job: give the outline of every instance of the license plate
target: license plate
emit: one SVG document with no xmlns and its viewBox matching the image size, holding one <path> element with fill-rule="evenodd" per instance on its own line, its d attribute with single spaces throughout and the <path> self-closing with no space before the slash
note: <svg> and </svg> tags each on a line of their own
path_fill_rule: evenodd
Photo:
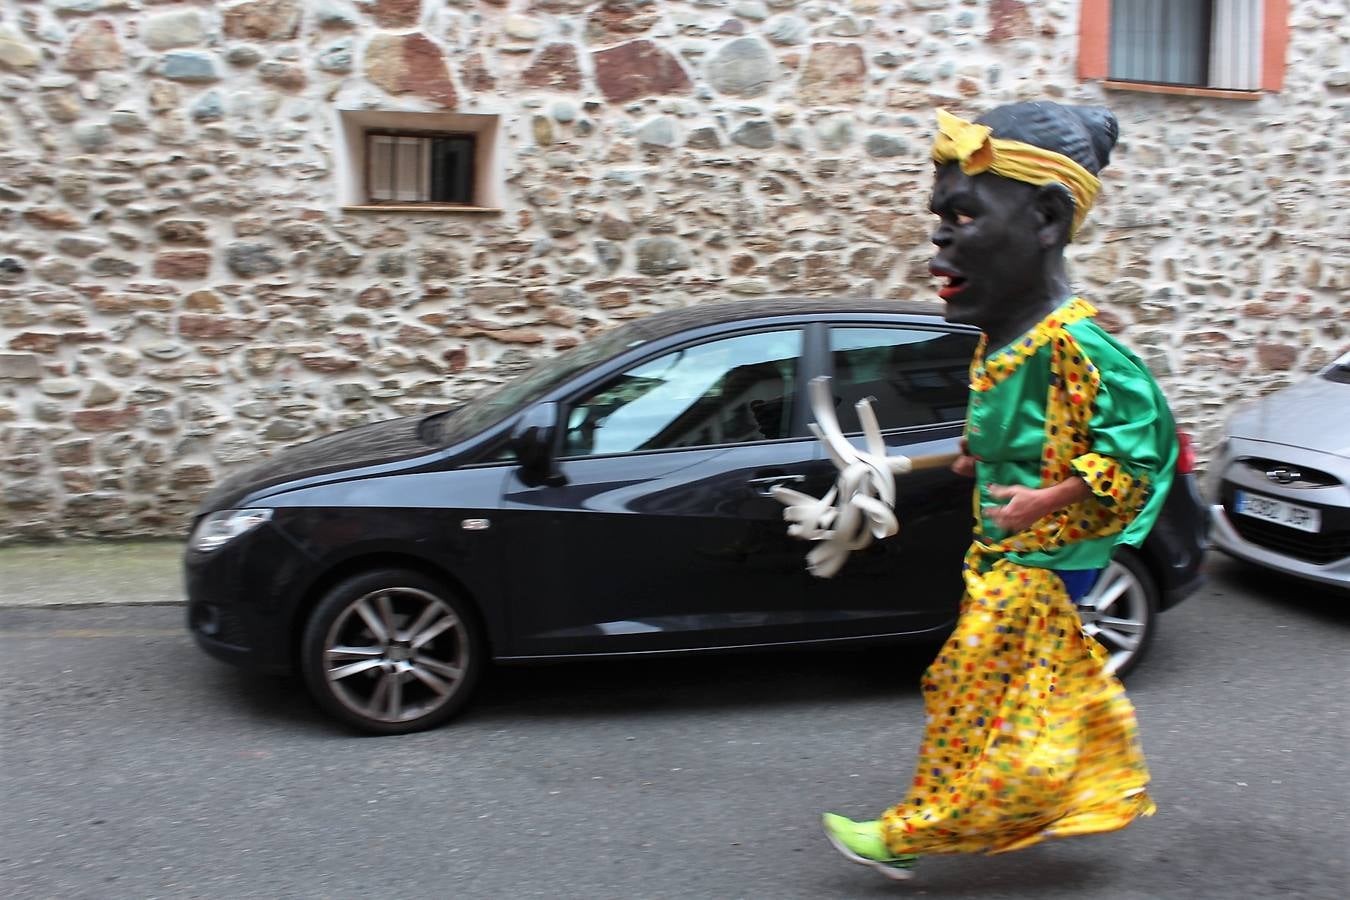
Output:
<svg viewBox="0 0 1350 900">
<path fill-rule="evenodd" d="M 1244 491 L 1237 491 L 1235 509 L 1237 513 L 1314 534 L 1320 530 L 1320 511 L 1318 510 Z"/>
</svg>

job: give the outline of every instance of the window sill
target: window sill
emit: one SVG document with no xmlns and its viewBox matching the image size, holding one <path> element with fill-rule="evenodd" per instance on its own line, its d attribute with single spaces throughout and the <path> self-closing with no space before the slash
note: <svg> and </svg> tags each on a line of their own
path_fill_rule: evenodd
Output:
<svg viewBox="0 0 1350 900">
<path fill-rule="evenodd" d="M 1240 90 L 1193 87 L 1181 85 L 1159 84 L 1152 83 L 1105 80 L 1102 84 L 1103 88 L 1110 90 L 1129 91 L 1215 99 L 1245 100 L 1249 101 L 1261 99 L 1264 94 L 1262 90 Z"/>
<path fill-rule="evenodd" d="M 370 204 L 368 205 L 343 205 L 342 210 L 346 212 L 455 213 L 488 214 L 499 214 L 504 212 L 503 208 L 453 205 L 421 204 Z"/>
</svg>

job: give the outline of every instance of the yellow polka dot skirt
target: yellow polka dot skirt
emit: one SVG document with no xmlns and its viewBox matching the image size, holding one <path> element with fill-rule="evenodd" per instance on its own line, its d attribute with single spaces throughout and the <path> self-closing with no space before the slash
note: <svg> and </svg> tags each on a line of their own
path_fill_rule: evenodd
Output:
<svg viewBox="0 0 1350 900">
<path fill-rule="evenodd" d="M 1119 681 L 1105 670 L 1107 651 L 1082 633 L 1080 621 L 1059 577 L 1053 571 L 1022 566 L 1001 558 L 987 565 L 976 547 L 967 558 L 965 595 L 957 628 L 923 678 L 927 723 L 912 784 L 904 800 L 884 813 L 882 820 L 888 848 L 896 853 L 1006 852 L 1051 838 L 1116 830 L 1156 810 L 1145 790 L 1149 777 L 1139 742 L 1134 711 Z"/>
</svg>

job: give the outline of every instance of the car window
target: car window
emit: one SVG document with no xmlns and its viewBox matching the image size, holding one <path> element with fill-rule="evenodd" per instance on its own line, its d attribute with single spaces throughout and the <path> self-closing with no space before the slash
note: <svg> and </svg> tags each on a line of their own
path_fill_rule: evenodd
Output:
<svg viewBox="0 0 1350 900">
<path fill-rule="evenodd" d="M 619 353 L 642 343 L 644 338 L 628 328 L 620 327 L 554 357 L 543 360 L 530 370 L 502 384 L 485 390 L 474 399 L 458 408 L 429 416 L 422 424 L 419 436 L 431 443 L 445 446 L 472 436 L 501 421 L 538 399 L 568 378 Z"/>
<path fill-rule="evenodd" d="M 833 386 L 839 420 L 845 432 L 862 431 L 854 405 L 865 396 L 874 398 L 873 408 L 883 430 L 964 420 L 966 413 L 969 365 L 978 340 L 976 334 L 874 326 L 870 327 L 838 327 L 831 329 L 830 348 L 833 367 Z"/>
<path fill-rule="evenodd" d="M 739 335 L 684 347 L 635 366 L 577 401 L 567 412 L 564 456 L 609 454 L 780 439 L 791 435 L 791 416 L 797 388 L 801 332 L 793 329 Z"/>
</svg>

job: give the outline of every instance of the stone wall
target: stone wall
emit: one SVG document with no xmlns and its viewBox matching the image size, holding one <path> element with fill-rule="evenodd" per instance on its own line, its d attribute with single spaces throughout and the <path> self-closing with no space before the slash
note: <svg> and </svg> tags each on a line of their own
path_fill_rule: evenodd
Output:
<svg viewBox="0 0 1350 900">
<path fill-rule="evenodd" d="M 1072 252 L 1082 289 L 1156 369 L 1204 454 L 1233 400 L 1285 385 L 1348 345 L 1347 45 L 1350 29 L 1343 2 L 1294 1 L 1286 90 L 1251 102 L 1108 92 L 1075 78 L 1078 2 L 998 0 L 699 0 L 687 3 L 640 0 L 249 0 L 229 4 L 132 0 L 6 0 L 0 25 L 0 536 L 181 534 L 196 500 L 212 481 L 278 447 L 361 422 L 440 407 L 615 322 L 673 306 L 759 295 L 821 293 L 927 299 L 929 144 L 935 104 L 969 115 L 1001 102 L 1040 97 L 1113 106 L 1123 135 L 1101 202 Z M 449 214 L 344 212 L 337 201 L 336 108 L 479 112 L 501 116 L 502 212 Z"/>
</svg>

